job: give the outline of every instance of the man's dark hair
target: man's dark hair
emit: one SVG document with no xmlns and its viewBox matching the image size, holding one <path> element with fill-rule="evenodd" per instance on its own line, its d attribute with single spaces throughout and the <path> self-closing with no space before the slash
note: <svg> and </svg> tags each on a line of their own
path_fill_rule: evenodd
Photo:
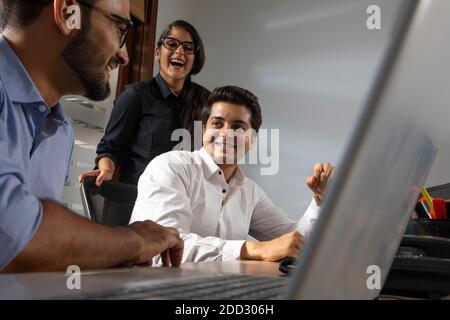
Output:
<svg viewBox="0 0 450 320">
<path fill-rule="evenodd" d="M 212 107 L 214 103 L 221 102 L 225 102 L 237 105 L 242 105 L 249 109 L 251 113 L 251 117 L 250 121 L 252 127 L 257 133 L 262 123 L 262 118 L 260 105 L 257 98 L 254 94 L 247 90 L 236 86 L 223 86 L 215 89 L 210 95 L 207 102 L 202 111 L 202 122 L 205 126 L 210 116 Z"/>
<path fill-rule="evenodd" d="M 34 0 L 32 1 L 28 0 L 0 0 L 0 29 L 2 31 L 7 24 L 17 27 L 23 27 L 27 26 L 36 20 L 41 14 L 43 9 L 54 0 Z"/>
<path fill-rule="evenodd" d="M 54 0 L 0 0 L 0 30 L 3 30 L 7 24 L 16 27 L 25 27 L 29 25 L 35 21 L 41 15 L 42 11 L 46 6 L 51 4 Z M 93 0 L 89 0 L 88 3 L 94 2 Z"/>
</svg>

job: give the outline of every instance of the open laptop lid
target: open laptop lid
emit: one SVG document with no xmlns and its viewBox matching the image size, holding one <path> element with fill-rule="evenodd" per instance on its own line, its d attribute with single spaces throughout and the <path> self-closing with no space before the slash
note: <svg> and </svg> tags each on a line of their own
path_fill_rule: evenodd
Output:
<svg viewBox="0 0 450 320">
<path fill-rule="evenodd" d="M 450 28 L 450 2 L 438 0 L 405 0 L 398 21 L 398 26 L 366 104 L 363 114 L 355 130 L 328 194 L 321 215 L 307 244 L 299 259 L 299 264 L 289 288 L 288 299 L 374 299 L 381 290 L 368 285 L 370 276 L 379 268 L 382 286 L 387 276 L 408 221 L 437 151 L 435 143 L 440 131 L 433 124 L 440 109 L 450 101 L 449 70 L 450 45 L 445 35 Z"/>
</svg>

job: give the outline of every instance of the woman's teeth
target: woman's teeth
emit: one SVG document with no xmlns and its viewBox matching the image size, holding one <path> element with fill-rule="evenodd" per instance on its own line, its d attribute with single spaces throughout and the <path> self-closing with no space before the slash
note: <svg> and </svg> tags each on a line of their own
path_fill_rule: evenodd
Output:
<svg viewBox="0 0 450 320">
<path fill-rule="evenodd" d="M 184 66 L 184 61 L 183 61 L 176 59 L 172 59 L 171 58 L 170 63 L 175 66 L 180 67 Z"/>
</svg>

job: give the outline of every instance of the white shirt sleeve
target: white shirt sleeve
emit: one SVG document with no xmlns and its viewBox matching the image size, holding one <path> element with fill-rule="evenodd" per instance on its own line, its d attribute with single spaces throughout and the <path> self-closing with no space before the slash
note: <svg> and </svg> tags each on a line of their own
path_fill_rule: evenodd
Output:
<svg viewBox="0 0 450 320">
<path fill-rule="evenodd" d="M 320 212 L 320 208 L 316 203 L 314 199 L 313 199 L 310 204 L 304 215 L 301 217 L 297 224 L 296 229 L 306 238 L 308 238 L 313 228 L 315 223 L 319 216 Z"/>
<path fill-rule="evenodd" d="M 286 213 L 280 208 L 274 205 L 263 190 L 261 188 L 257 187 L 258 200 L 252 217 L 250 229 L 250 235 L 261 241 L 271 240 L 279 237 L 294 230 L 297 230 L 306 237 L 309 235 L 313 224 L 319 213 L 320 209 L 317 205 L 314 199 L 312 201 L 303 216 L 298 222 L 286 215 Z"/>
<path fill-rule="evenodd" d="M 185 242 L 182 262 L 190 262 L 224 260 L 234 260 L 240 258 L 241 247 L 245 241 L 235 240 L 225 240 L 215 236 L 203 237 L 190 231 L 193 219 L 193 213 L 191 209 L 189 195 L 189 185 L 192 180 L 189 175 L 189 167 L 180 163 L 178 164 L 171 159 L 167 159 L 163 155 L 156 158 L 149 164 L 144 172 L 141 176 L 138 183 L 138 194 L 131 218 L 130 223 L 137 221 L 151 220 L 164 226 L 176 228 Z M 158 256 L 153 262 L 157 264 L 161 263 Z"/>
</svg>

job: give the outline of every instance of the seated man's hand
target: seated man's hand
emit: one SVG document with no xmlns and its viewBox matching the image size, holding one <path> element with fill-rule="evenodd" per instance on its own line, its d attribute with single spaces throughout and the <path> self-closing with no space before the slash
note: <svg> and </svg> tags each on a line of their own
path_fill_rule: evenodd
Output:
<svg viewBox="0 0 450 320">
<path fill-rule="evenodd" d="M 135 258 L 132 263 L 141 265 L 146 264 L 151 264 L 152 258 L 160 254 L 163 262 L 163 266 L 179 266 L 181 263 L 183 253 L 184 243 L 176 229 L 162 226 L 152 221 L 148 220 L 146 221 L 140 221 L 129 225 L 129 228 L 136 233 L 139 238 L 140 245 Z"/>
<path fill-rule="evenodd" d="M 278 261 L 287 257 L 297 257 L 298 253 L 302 250 L 305 240 L 303 236 L 297 231 L 293 231 L 271 241 L 255 242 L 246 241 L 241 250 L 241 259 L 246 260 Z"/>
<path fill-rule="evenodd" d="M 329 163 L 320 163 L 320 162 L 315 165 L 312 176 L 307 177 L 306 182 L 307 185 L 311 190 L 314 194 L 314 198 L 317 204 L 321 206 L 324 195 L 325 190 L 329 180 L 331 179 L 334 173 L 335 168 Z"/>
</svg>

